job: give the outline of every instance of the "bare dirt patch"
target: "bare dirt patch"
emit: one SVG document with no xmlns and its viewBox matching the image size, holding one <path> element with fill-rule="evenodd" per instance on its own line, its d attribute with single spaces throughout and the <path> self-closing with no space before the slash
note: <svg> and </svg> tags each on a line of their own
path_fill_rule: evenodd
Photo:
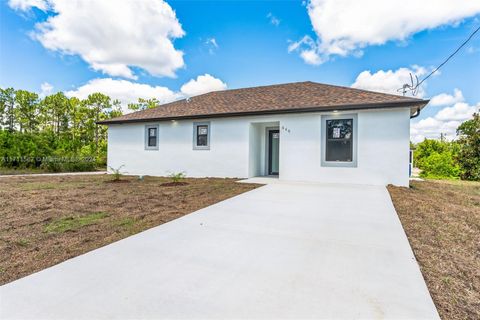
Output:
<svg viewBox="0 0 480 320">
<path fill-rule="evenodd" d="M 186 182 L 165 182 L 167 183 L 162 183 L 161 186 L 169 187 L 176 186 L 183 186 L 189 184 Z"/>
<path fill-rule="evenodd" d="M 388 186 L 389 191 L 398 214 L 420 266 L 430 292 L 442 319 L 480 319 L 480 183 L 472 182 L 448 181 L 413 181 L 410 188 Z"/>
<path fill-rule="evenodd" d="M 88 175 L 83 176 L 11 177 L 0 179 L 0 285 L 14 280 L 147 229 L 167 222 L 207 206 L 258 187 L 258 185 L 238 183 L 233 179 L 185 179 L 186 185 L 165 187 L 161 185 L 172 181 L 167 178 L 146 177 L 142 180 L 132 177 L 123 177 L 121 181 L 128 181 L 128 183 L 104 183 L 111 180 L 110 176 Z"/>
</svg>

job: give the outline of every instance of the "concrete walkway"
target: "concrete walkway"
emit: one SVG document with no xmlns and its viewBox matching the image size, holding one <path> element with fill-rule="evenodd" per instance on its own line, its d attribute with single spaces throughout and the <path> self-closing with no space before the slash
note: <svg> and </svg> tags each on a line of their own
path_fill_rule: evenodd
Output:
<svg viewBox="0 0 480 320">
<path fill-rule="evenodd" d="M 48 269 L 0 287 L 0 319 L 67 319 L 236 318 L 423 319 L 439 319 L 436 311 L 387 191 L 384 187 L 338 185 L 288 184 L 278 183 L 265 186 L 222 202 L 160 226 L 70 260 Z"/>
</svg>

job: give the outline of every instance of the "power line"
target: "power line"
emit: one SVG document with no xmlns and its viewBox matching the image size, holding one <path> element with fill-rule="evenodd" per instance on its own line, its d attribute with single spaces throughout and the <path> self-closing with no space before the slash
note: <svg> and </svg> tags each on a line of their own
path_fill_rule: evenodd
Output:
<svg viewBox="0 0 480 320">
<path fill-rule="evenodd" d="M 416 95 L 418 87 L 426 80 L 436 72 L 444 65 L 463 48 L 475 35 L 476 33 L 480 31 L 480 26 L 475 29 L 465 41 L 451 54 L 437 67 L 424 78 L 419 82 L 417 76 L 415 76 L 417 84 L 413 86 L 413 78 L 412 74 L 410 74 L 411 80 L 411 85 L 409 84 L 404 84 L 403 87 L 398 89 L 398 91 L 402 91 L 405 96 L 406 91 L 411 91 L 413 95 Z"/>
</svg>

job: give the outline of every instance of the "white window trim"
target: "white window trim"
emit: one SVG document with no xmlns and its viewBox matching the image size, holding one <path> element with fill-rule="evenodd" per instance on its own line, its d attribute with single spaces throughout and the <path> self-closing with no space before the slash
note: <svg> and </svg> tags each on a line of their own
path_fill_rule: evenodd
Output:
<svg viewBox="0 0 480 320">
<path fill-rule="evenodd" d="M 210 150 L 210 136 L 211 132 L 210 128 L 211 128 L 210 122 L 193 122 L 193 150 Z M 197 127 L 199 126 L 207 126 L 207 146 L 198 146 L 197 143 Z"/>
<path fill-rule="evenodd" d="M 357 167 L 357 160 L 358 138 L 358 114 L 330 114 L 328 115 L 322 115 L 321 118 L 321 167 Z M 326 161 L 326 140 L 327 136 L 326 129 L 327 128 L 326 124 L 327 120 L 335 120 L 339 119 L 353 119 L 353 140 L 352 161 L 347 162 L 343 161 Z"/>
<path fill-rule="evenodd" d="M 145 150 L 159 150 L 159 125 L 157 124 L 155 125 L 145 125 L 144 134 L 144 140 Z M 156 146 L 149 146 L 148 143 L 148 130 L 152 128 L 156 128 L 156 135 L 157 133 L 156 140 Z"/>
</svg>

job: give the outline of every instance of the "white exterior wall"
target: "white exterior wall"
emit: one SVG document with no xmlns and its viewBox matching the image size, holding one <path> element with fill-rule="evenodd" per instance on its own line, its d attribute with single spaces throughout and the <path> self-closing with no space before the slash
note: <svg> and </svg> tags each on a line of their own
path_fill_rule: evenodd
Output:
<svg viewBox="0 0 480 320">
<path fill-rule="evenodd" d="M 189 177 L 233 177 L 242 178 L 265 174 L 266 151 L 265 128 L 274 125 L 280 125 L 280 179 L 296 181 L 314 181 L 330 183 L 349 183 L 383 185 L 390 184 L 408 186 L 409 122 L 410 108 L 394 109 L 351 111 L 344 114 L 358 114 L 357 144 L 357 167 L 321 167 L 321 115 L 330 113 L 312 113 L 208 119 L 154 122 L 110 125 L 108 132 L 108 166 L 115 168 L 124 165 L 123 170 L 129 174 L 165 176 L 172 172 L 185 171 Z M 210 122 L 210 150 L 193 150 L 193 122 L 206 122 Z M 159 124 L 159 150 L 145 150 L 145 125 Z M 342 111 L 334 114 L 341 117 Z"/>
</svg>

